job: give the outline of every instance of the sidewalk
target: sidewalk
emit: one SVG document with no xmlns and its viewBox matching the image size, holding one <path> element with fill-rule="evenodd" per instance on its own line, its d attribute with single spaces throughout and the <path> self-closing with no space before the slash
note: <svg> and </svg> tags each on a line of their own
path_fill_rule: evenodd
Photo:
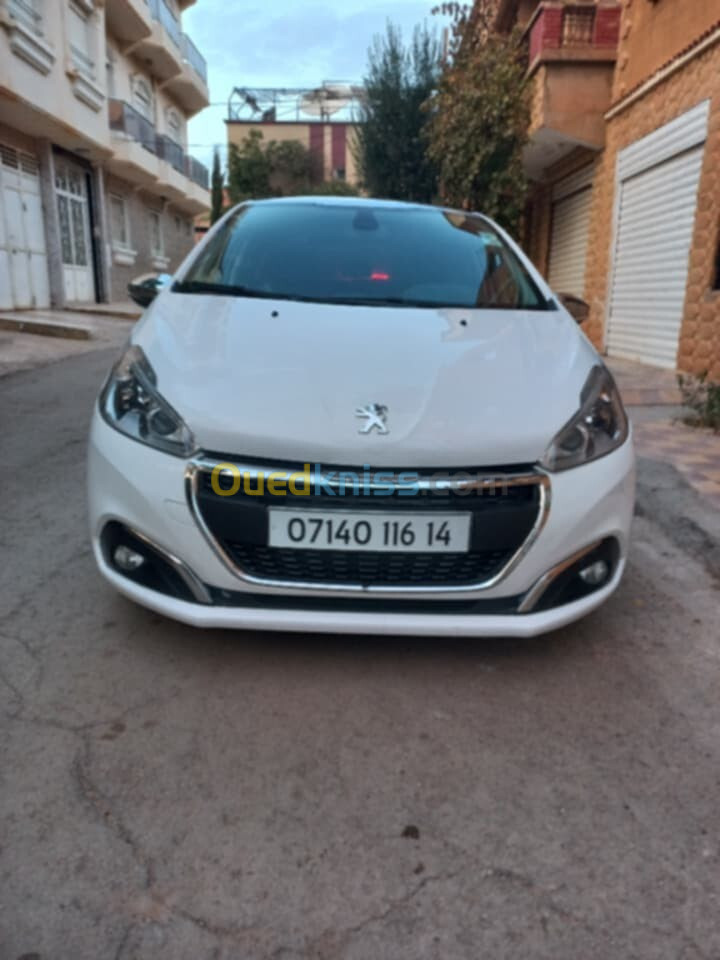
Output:
<svg viewBox="0 0 720 960">
<path fill-rule="evenodd" d="M 701 494 L 714 509 L 720 511 L 720 435 L 708 430 L 686 426 L 682 421 L 683 410 L 675 373 L 637 363 L 609 358 L 607 362 L 616 379 L 633 424 L 636 449 L 639 457 L 671 465 L 685 478 L 697 493 Z"/>
<path fill-rule="evenodd" d="M 102 310 L 96 311 L 69 311 L 51 310 L 29 311 L 0 311 L 0 377 L 21 371 L 42 367 L 70 356 L 110 347 L 120 348 L 129 336 L 134 317 L 128 313 L 121 315 Z"/>
</svg>

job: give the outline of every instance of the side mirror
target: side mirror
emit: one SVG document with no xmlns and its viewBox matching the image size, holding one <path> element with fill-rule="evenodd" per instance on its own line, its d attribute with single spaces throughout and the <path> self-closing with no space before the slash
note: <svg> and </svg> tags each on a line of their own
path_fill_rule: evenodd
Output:
<svg viewBox="0 0 720 960">
<path fill-rule="evenodd" d="M 173 278 L 170 274 L 147 274 L 136 278 L 128 285 L 127 289 L 129 297 L 141 307 L 146 308 L 154 300 L 158 293 L 172 282 Z"/>
<path fill-rule="evenodd" d="M 583 324 L 588 318 L 590 310 L 589 304 L 580 298 L 574 295 L 566 293 L 558 293 L 557 298 L 578 324 Z"/>
</svg>

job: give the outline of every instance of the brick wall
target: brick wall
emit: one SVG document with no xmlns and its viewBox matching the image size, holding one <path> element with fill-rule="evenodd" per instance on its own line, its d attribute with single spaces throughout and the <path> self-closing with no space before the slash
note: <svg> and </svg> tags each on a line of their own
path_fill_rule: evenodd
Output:
<svg viewBox="0 0 720 960">
<path fill-rule="evenodd" d="M 131 252 L 112 246 L 109 235 L 110 298 L 114 301 L 127 299 L 127 284 L 136 277 L 144 273 L 174 272 L 194 244 L 193 218 L 169 205 L 164 209 L 159 199 L 136 190 L 129 184 L 115 177 L 107 176 L 105 186 L 105 195 L 108 208 L 108 232 L 111 232 L 110 195 L 125 197 L 128 213 Z M 150 211 L 160 213 L 165 262 L 156 261 L 151 250 L 151 230 L 149 216 Z"/>
<path fill-rule="evenodd" d="M 720 45 L 715 44 L 608 121 L 606 145 L 594 186 L 591 214 L 585 296 L 592 308 L 586 331 L 597 346 L 602 347 L 606 319 L 616 183 L 615 172 L 617 152 L 708 98 L 711 102 L 710 120 L 699 190 L 699 197 L 691 252 L 678 358 L 678 369 L 698 373 L 707 369 L 715 379 L 720 378 L 720 292 L 712 290 L 715 258 L 720 227 Z"/>
</svg>

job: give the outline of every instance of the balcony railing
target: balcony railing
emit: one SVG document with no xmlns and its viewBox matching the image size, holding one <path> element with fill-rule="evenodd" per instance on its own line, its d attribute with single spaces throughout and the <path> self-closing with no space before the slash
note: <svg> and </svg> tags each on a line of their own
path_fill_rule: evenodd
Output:
<svg viewBox="0 0 720 960">
<path fill-rule="evenodd" d="M 179 22 L 165 0 L 146 0 L 150 9 L 153 19 L 160 23 L 174 44 L 180 49 L 183 36 Z"/>
<path fill-rule="evenodd" d="M 184 32 L 182 35 L 181 52 L 184 60 L 187 61 L 207 86 L 207 66 L 206 61 L 193 42 Z"/>
<path fill-rule="evenodd" d="M 205 166 L 193 157 L 188 155 L 186 158 L 186 172 L 189 179 L 206 190 L 209 189 L 209 171 Z"/>
<path fill-rule="evenodd" d="M 154 125 L 145 117 L 129 104 L 123 101 L 112 99 L 109 102 L 109 124 L 111 130 L 124 133 L 131 139 L 139 143 L 152 154 L 158 155 L 158 140 Z"/>
<path fill-rule="evenodd" d="M 621 4 L 606 4 L 568 3 L 561 5 L 554 3 L 541 3 L 525 31 L 529 39 L 529 65 L 533 65 L 540 55 L 553 50 L 576 50 L 580 49 L 615 50 L 618 44 Z"/>
<path fill-rule="evenodd" d="M 153 124 L 128 103 L 118 100 L 109 100 L 109 123 L 111 130 L 123 133 L 129 138 L 139 143 L 151 153 L 166 161 L 178 172 L 205 189 L 209 189 L 209 171 L 205 166 L 193 157 L 185 153 L 182 146 L 166 135 L 158 135 Z"/>
<path fill-rule="evenodd" d="M 158 135 L 157 140 L 157 153 L 160 158 L 166 160 L 174 169 L 183 174 L 186 174 L 185 155 L 182 146 L 166 135 Z"/>
<path fill-rule="evenodd" d="M 31 32 L 39 36 L 43 34 L 42 23 L 42 16 L 35 7 L 33 3 L 28 0 L 8 0 L 7 7 L 7 11 L 11 17 Z"/>
</svg>

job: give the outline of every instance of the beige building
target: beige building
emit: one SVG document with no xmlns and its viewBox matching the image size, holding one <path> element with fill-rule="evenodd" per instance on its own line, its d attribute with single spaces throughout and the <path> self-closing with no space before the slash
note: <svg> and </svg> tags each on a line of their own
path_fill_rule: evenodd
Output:
<svg viewBox="0 0 720 960">
<path fill-rule="evenodd" d="M 295 141 L 301 143 L 310 153 L 318 181 L 326 181 L 335 179 L 344 181 L 356 187 L 360 182 L 355 155 L 355 128 L 352 124 L 331 121 L 268 121 L 254 122 L 246 120 L 227 119 L 228 145 L 240 146 L 253 130 L 260 132 L 265 142 L 278 142 Z"/>
<path fill-rule="evenodd" d="M 526 168 L 534 184 L 527 210 L 524 243 L 556 291 L 577 294 L 591 305 L 588 334 L 608 354 L 695 373 L 707 370 L 720 379 L 720 0 L 586 0 L 582 2 L 538 2 L 534 0 L 501 0 L 497 22 L 503 30 L 519 24 L 527 43 L 532 102 L 530 138 L 525 157 Z"/>
<path fill-rule="evenodd" d="M 313 178 L 317 181 L 342 180 L 353 186 L 358 186 L 360 178 L 356 160 L 356 126 L 353 122 L 362 95 L 361 88 L 352 84 L 327 82 L 316 88 L 236 88 L 232 91 L 228 105 L 227 131 L 228 145 L 240 147 L 252 132 L 259 132 L 265 142 L 298 142 L 305 148 L 311 157 Z"/>
<path fill-rule="evenodd" d="M 195 0 L 0 0 L 0 308 L 25 308 L 123 299 L 128 281 L 142 272 L 172 270 L 193 243 L 193 218 L 209 207 L 208 171 L 187 153 L 187 121 L 208 103 L 206 61 L 182 29 L 182 12 Z"/>
</svg>

